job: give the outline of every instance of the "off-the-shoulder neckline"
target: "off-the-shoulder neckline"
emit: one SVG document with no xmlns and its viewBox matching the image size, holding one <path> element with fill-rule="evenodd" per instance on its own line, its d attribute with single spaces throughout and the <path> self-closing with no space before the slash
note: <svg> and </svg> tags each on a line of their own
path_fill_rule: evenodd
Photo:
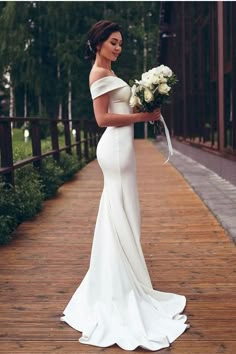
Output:
<svg viewBox="0 0 236 354">
<path fill-rule="evenodd" d="M 92 86 L 96 83 L 100 82 L 100 81 L 105 79 L 108 78 L 115 78 L 120 80 L 123 81 L 122 79 L 114 75 L 109 75 L 105 76 L 95 81 L 90 85 L 90 90 Z"/>
</svg>

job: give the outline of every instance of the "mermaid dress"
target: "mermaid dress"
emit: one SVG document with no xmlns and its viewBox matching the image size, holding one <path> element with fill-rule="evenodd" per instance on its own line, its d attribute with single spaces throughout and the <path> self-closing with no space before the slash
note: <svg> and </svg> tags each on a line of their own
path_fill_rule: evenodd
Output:
<svg viewBox="0 0 236 354">
<path fill-rule="evenodd" d="M 136 176 L 135 154 L 133 143 L 133 125 L 119 127 L 107 127 L 97 147 L 97 159 L 104 175 L 104 186 L 98 212 L 93 241 L 89 268 L 83 280 L 66 307 L 61 320 L 64 321 L 77 331 L 82 332 L 80 343 L 103 347 L 107 347 L 116 344 L 125 350 L 133 350 L 139 346 L 152 351 L 167 347 L 187 329 L 186 316 L 181 314 L 186 304 L 186 299 L 183 295 L 161 292 L 153 289 L 143 254 L 140 241 L 140 215 Z M 123 114 L 132 112 L 129 105 L 130 87 L 120 78 L 113 76 L 108 76 L 94 82 L 91 86 L 91 94 L 93 99 L 105 93 L 109 93 L 109 112 Z"/>
</svg>

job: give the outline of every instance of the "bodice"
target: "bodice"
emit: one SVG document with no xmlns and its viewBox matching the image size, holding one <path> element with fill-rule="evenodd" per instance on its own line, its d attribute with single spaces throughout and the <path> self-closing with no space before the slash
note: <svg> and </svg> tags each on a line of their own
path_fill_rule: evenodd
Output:
<svg viewBox="0 0 236 354">
<path fill-rule="evenodd" d="M 96 81 L 92 84 L 90 88 L 92 99 L 94 99 L 106 93 L 110 94 L 109 95 L 109 106 L 108 111 L 114 113 L 118 113 L 123 114 L 133 112 L 129 104 L 130 94 L 131 94 L 131 90 L 129 86 L 126 82 L 119 78 L 115 76 L 107 76 Z"/>
</svg>

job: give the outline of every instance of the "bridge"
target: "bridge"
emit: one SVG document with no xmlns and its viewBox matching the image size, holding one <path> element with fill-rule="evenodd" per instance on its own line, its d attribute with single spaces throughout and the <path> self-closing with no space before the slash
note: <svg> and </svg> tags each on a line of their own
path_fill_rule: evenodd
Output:
<svg viewBox="0 0 236 354">
<path fill-rule="evenodd" d="M 191 327 L 167 349 L 163 349 L 160 353 L 189 354 L 212 354 L 219 353 L 232 354 L 236 353 L 236 280 L 235 259 L 236 251 L 233 242 L 212 213 L 183 177 L 171 163 L 164 165 L 165 157 L 152 142 L 145 140 L 135 140 L 139 192 L 142 214 L 142 246 L 154 288 L 163 291 L 184 294 L 187 298 L 186 314 Z M 102 174 L 95 159 L 75 175 L 74 179 L 62 186 L 55 197 L 45 202 L 43 209 L 36 217 L 21 224 L 17 229 L 12 242 L 1 248 L 0 267 L 0 354 L 53 354 L 98 353 L 103 352 L 111 354 L 124 353 L 119 347 L 100 348 L 83 345 L 78 342 L 80 334 L 59 320 L 65 306 L 87 271 L 97 211 L 103 183 Z M 135 351 L 143 354 L 148 352 L 140 348 Z"/>
</svg>

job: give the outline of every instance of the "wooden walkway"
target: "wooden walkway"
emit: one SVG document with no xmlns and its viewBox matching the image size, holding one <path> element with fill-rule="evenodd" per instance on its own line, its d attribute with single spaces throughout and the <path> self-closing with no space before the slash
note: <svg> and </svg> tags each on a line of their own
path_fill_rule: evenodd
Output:
<svg viewBox="0 0 236 354">
<path fill-rule="evenodd" d="M 149 141 L 136 141 L 138 176 L 142 214 L 142 245 L 154 287 L 162 291 L 182 293 L 187 296 L 188 302 L 186 310 L 191 326 L 170 348 L 161 350 L 160 353 L 189 354 L 214 354 L 219 353 L 236 354 L 236 249 L 215 218 L 178 172 L 169 164 L 163 166 L 164 158 Z M 78 342 L 79 333 L 59 321 L 62 311 L 73 293 L 81 281 L 88 267 L 93 232 L 102 186 L 102 174 L 95 160 L 76 175 L 75 179 L 61 187 L 56 198 L 46 202 L 42 212 L 32 220 L 21 225 L 16 232 L 16 239 L 8 245 L 0 249 L 0 354 L 7 354 L 70 354 L 87 353 L 94 354 L 102 352 L 110 354 L 125 353 L 118 346 L 105 349 L 83 345 Z M 139 348 L 134 352 L 147 353 L 144 349 Z"/>
</svg>

